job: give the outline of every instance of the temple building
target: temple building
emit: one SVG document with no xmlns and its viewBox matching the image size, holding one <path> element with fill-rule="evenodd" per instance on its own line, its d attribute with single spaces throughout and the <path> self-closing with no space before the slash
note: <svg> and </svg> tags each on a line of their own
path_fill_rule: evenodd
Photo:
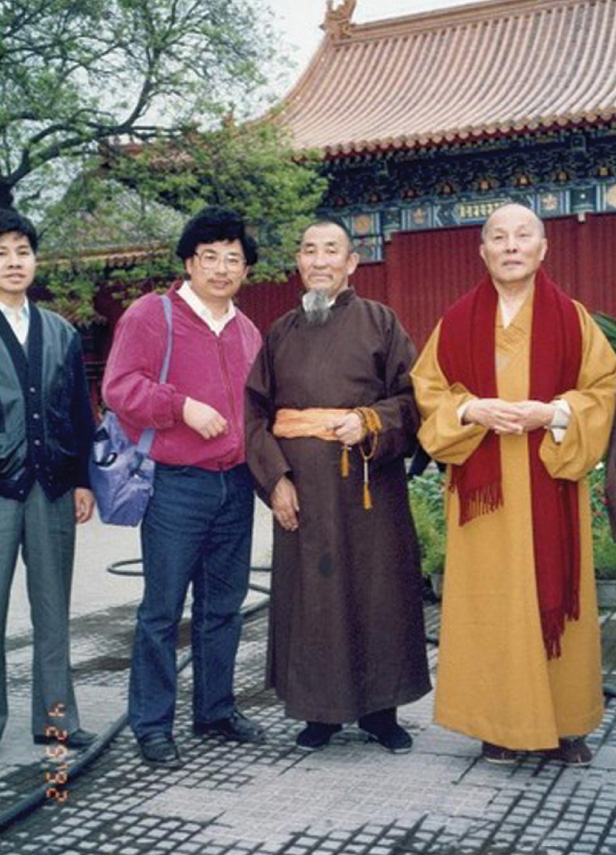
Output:
<svg viewBox="0 0 616 855">
<path fill-rule="evenodd" d="M 478 254 L 479 224 L 499 205 L 510 200 L 527 204 L 545 221 L 550 247 L 546 265 L 553 278 L 591 309 L 616 313 L 616 0 L 495 0 L 362 24 L 352 22 L 357 0 L 327 1 L 323 40 L 300 79 L 277 108 L 277 120 L 288 129 L 298 150 L 320 149 L 330 185 L 322 210 L 344 217 L 365 259 L 355 278 L 358 292 L 390 303 L 420 345 L 447 305 L 475 282 L 483 270 Z M 295 300 L 297 281 L 285 286 L 258 285 L 244 292 L 241 303 L 263 328 Z"/>
<path fill-rule="evenodd" d="M 268 118 L 283 124 L 298 150 L 320 150 L 329 185 L 321 212 L 344 218 L 364 259 L 352 279 L 359 294 L 390 304 L 420 347 L 446 308 L 484 274 L 479 254 L 480 226 L 494 208 L 510 200 L 527 204 L 545 221 L 549 247 L 545 267 L 556 281 L 591 310 L 616 314 L 616 0 L 491 0 L 367 23 L 354 23 L 357 0 L 326 0 L 322 41 L 299 80 Z M 81 327 L 93 399 L 97 405 L 102 373 L 121 305 L 113 296 L 113 274 L 96 296 L 97 322 Z M 274 319 L 297 305 L 301 284 L 296 274 L 285 283 L 257 283 L 243 288 L 238 303 L 264 333 Z M 142 252 L 137 235 L 130 246 L 96 251 L 120 280 L 123 268 L 136 265 Z M 160 215 L 165 219 L 183 216 L 167 207 Z"/>
</svg>

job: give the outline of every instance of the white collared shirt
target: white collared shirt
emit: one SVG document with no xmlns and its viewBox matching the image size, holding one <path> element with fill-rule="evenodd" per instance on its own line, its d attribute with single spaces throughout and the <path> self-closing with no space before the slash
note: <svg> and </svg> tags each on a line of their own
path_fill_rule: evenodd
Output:
<svg viewBox="0 0 616 855">
<path fill-rule="evenodd" d="M 18 341 L 23 346 L 27 339 L 29 330 L 30 312 L 28 299 L 24 297 L 24 301 L 19 308 L 15 308 L 0 301 L 0 309 L 6 318 Z"/>
<path fill-rule="evenodd" d="M 219 336 L 225 327 L 235 316 L 236 312 L 234 303 L 230 300 L 225 314 L 219 318 L 215 318 L 211 311 L 192 289 L 190 281 L 186 280 L 178 290 L 178 295 L 181 296 L 198 317 L 206 324 L 215 335 Z"/>
</svg>

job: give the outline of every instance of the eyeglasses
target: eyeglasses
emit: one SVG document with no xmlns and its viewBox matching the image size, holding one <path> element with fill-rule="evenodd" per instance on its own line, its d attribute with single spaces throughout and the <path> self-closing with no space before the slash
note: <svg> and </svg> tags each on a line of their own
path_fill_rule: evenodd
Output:
<svg viewBox="0 0 616 855">
<path fill-rule="evenodd" d="M 214 251 L 210 250 L 205 250 L 200 253 L 195 253 L 195 257 L 203 269 L 215 269 L 222 262 L 228 271 L 234 272 L 238 272 L 243 269 L 246 263 L 244 257 L 239 254 L 232 253 L 225 255 L 221 255 Z"/>
</svg>

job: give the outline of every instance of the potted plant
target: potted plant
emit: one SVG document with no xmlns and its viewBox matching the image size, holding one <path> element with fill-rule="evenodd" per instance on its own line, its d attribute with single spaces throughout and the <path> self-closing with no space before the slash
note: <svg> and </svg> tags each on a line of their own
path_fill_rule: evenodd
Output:
<svg viewBox="0 0 616 855">
<path fill-rule="evenodd" d="M 409 484 L 410 504 L 420 547 L 423 574 L 429 578 L 433 592 L 440 598 L 442 590 L 442 582 L 445 560 L 445 530 L 444 505 L 444 475 L 435 468 L 426 470 L 422 475 L 413 477 Z"/>
<path fill-rule="evenodd" d="M 599 604 L 612 607 L 616 606 L 616 548 L 611 532 L 604 489 L 604 479 L 605 471 L 603 463 L 599 465 L 589 477 L 590 484 L 592 513 L 594 558 Z M 605 335 L 613 350 L 616 351 L 616 319 L 604 313 L 596 312 L 593 317 L 597 324 Z"/>
<path fill-rule="evenodd" d="M 616 544 L 613 539 L 606 504 L 606 500 L 604 488 L 604 464 L 600 462 L 588 476 L 590 492 L 594 562 L 597 585 L 597 593 L 599 605 L 603 607 L 616 607 Z"/>
<path fill-rule="evenodd" d="M 409 486 L 411 508 L 420 547 L 422 571 L 430 580 L 432 589 L 437 596 L 441 595 L 445 560 L 446 529 L 444 514 L 444 475 L 434 468 L 412 479 Z M 591 502 L 593 548 L 598 600 L 601 607 L 616 607 L 616 544 L 613 540 L 607 512 L 604 488 L 604 464 L 600 462 L 588 476 Z"/>
</svg>

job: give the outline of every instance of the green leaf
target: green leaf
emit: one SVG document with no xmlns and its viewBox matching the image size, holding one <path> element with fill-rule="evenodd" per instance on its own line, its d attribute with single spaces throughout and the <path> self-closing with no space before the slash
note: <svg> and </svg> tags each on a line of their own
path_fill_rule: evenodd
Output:
<svg viewBox="0 0 616 855">
<path fill-rule="evenodd" d="M 593 314 L 593 318 L 608 340 L 612 348 L 616 351 L 616 319 L 602 312 L 597 312 Z"/>
</svg>

